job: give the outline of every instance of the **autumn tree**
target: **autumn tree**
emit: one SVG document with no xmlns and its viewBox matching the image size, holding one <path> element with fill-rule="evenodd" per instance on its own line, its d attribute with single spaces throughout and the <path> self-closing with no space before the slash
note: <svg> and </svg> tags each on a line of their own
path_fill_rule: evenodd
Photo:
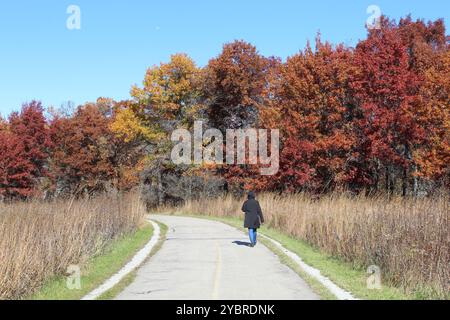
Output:
<svg viewBox="0 0 450 320">
<path fill-rule="evenodd" d="M 128 189 L 140 183 L 140 174 L 147 164 L 149 159 L 148 155 L 149 147 L 148 142 L 156 141 L 162 138 L 161 134 L 143 124 L 133 111 L 133 105 L 135 102 L 128 100 L 115 103 L 109 125 L 112 135 L 112 147 L 113 155 L 112 160 L 116 173 L 117 185 L 119 189 Z"/>
<path fill-rule="evenodd" d="M 192 59 L 185 54 L 176 54 L 171 56 L 170 62 L 151 67 L 147 71 L 143 83 L 143 87 L 132 86 L 131 94 L 136 103 L 132 107 L 133 112 L 143 123 L 149 127 L 159 126 L 163 131 L 168 124 L 187 125 L 192 121 L 200 110 L 202 106 L 199 99 L 200 95 L 199 85 L 200 71 L 196 66 Z"/>
<path fill-rule="evenodd" d="M 422 105 L 418 115 L 419 119 L 426 127 L 425 137 L 427 142 L 418 147 L 414 155 L 416 161 L 418 166 L 418 176 L 433 181 L 438 185 L 442 183 L 448 187 L 450 186 L 450 99 L 450 79 L 448 75 L 450 74 L 450 51 L 448 49 L 436 55 L 433 65 L 428 68 L 425 73 L 425 83 L 421 89 Z"/>
<path fill-rule="evenodd" d="M 22 140 L 16 135 L 6 130 L 0 130 L 0 200 L 3 199 L 9 200 L 14 199 L 24 199 L 34 194 L 35 178 L 33 174 L 35 167 L 33 163 L 27 158 L 27 153 Z"/>
<path fill-rule="evenodd" d="M 25 198 L 38 195 L 43 187 L 44 179 L 49 178 L 48 163 L 51 145 L 48 126 L 44 114 L 44 110 L 40 102 L 34 101 L 30 103 L 24 104 L 20 112 L 14 112 L 9 116 L 8 121 L 0 119 L 0 193 L 5 199 Z"/>
<path fill-rule="evenodd" d="M 359 140 L 360 152 L 357 160 L 361 175 L 365 178 L 362 182 L 369 186 L 377 187 L 380 182 L 384 180 L 386 190 L 394 193 L 397 177 L 401 176 L 403 194 L 405 194 L 409 176 L 414 168 L 413 153 L 417 146 L 424 142 L 425 129 L 417 119 L 416 111 L 420 104 L 419 92 L 422 78 L 410 68 L 410 59 L 407 48 L 401 37 L 400 33 L 393 22 L 383 17 L 381 29 L 374 29 L 369 31 L 368 38 L 357 45 L 355 53 L 355 65 L 360 69 L 352 82 L 356 100 L 364 117 L 359 121 L 356 133 Z"/>
<path fill-rule="evenodd" d="M 20 113 L 16 112 L 12 113 L 9 118 L 9 125 L 8 127 L 12 134 L 19 138 L 20 142 L 23 146 L 23 155 L 33 166 L 30 173 L 33 176 L 34 186 L 45 187 L 41 184 L 48 183 L 43 181 L 49 177 L 48 162 L 52 145 L 50 139 L 48 125 L 44 115 L 44 109 L 40 102 L 34 101 L 23 105 Z"/>
<path fill-rule="evenodd" d="M 400 19 L 398 25 L 393 24 L 390 26 L 397 29 L 403 42 L 407 48 L 409 59 L 409 67 L 417 73 L 422 75 L 431 67 L 436 64 L 436 56 L 445 51 L 448 50 L 447 39 L 444 22 L 442 19 L 426 22 L 422 20 L 413 21 L 410 15 L 405 18 Z"/>
<path fill-rule="evenodd" d="M 131 90 L 132 99 L 117 109 L 115 119 L 112 125 L 112 129 L 118 136 L 123 137 L 129 141 L 140 137 L 149 146 L 148 150 L 155 165 L 167 158 L 170 153 L 171 144 L 170 135 L 173 130 L 180 127 L 191 128 L 194 120 L 201 116 L 202 108 L 200 97 L 200 85 L 201 73 L 191 58 L 184 54 L 174 54 L 168 63 L 162 63 L 158 66 L 153 66 L 147 70 L 143 83 L 143 87 L 133 86 Z"/>
<path fill-rule="evenodd" d="M 120 102 L 115 105 L 112 121 L 110 125 L 112 132 L 116 134 L 116 136 L 127 142 L 142 140 L 143 141 L 156 141 L 163 138 L 164 135 L 153 128 L 144 124 L 146 123 L 133 111 L 137 108 L 135 101 L 126 100 Z"/>
<path fill-rule="evenodd" d="M 106 118 L 94 104 L 88 104 L 84 106 L 80 106 L 73 116 L 68 118 L 55 118 L 52 122 L 51 130 L 52 128 L 51 136 L 55 146 L 53 154 L 53 169 L 57 178 L 57 183 L 56 190 L 57 194 L 62 194 L 66 193 L 70 194 L 82 191 L 94 192 L 104 190 L 104 183 L 112 179 L 114 170 L 109 160 L 111 155 L 110 148 L 110 133 L 108 129 L 108 122 Z"/>
<path fill-rule="evenodd" d="M 417 192 L 418 185 L 417 177 L 437 182 L 442 181 L 449 186 L 450 180 L 450 133 L 450 81 L 448 76 L 450 72 L 450 46 L 447 41 L 448 38 L 445 33 L 445 26 L 442 19 L 425 23 L 422 19 L 414 21 L 409 16 L 400 20 L 398 26 L 399 32 L 408 50 L 411 69 L 421 77 L 422 83 L 420 90 L 420 103 L 415 110 L 417 122 L 426 128 L 424 143 L 418 145 L 413 155 L 414 162 L 413 191 Z"/>
<path fill-rule="evenodd" d="M 61 194 L 84 192 L 100 192 L 105 190 L 109 185 L 121 189 L 128 189 L 138 183 L 137 176 L 141 160 L 144 152 L 141 147 L 137 146 L 131 141 L 126 141 L 122 138 L 116 136 L 110 128 L 114 117 L 114 110 L 118 108 L 115 102 L 109 99 L 99 98 L 96 103 L 88 103 L 79 107 L 72 117 L 56 117 L 51 124 L 51 138 L 55 145 L 52 159 L 53 169 L 57 179 L 56 193 Z"/>
<path fill-rule="evenodd" d="M 271 107 L 275 83 L 281 62 L 275 58 L 267 58 L 261 55 L 252 44 L 239 40 L 224 45 L 222 51 L 217 57 L 210 60 L 204 71 L 203 94 L 208 114 L 209 126 L 220 129 L 225 135 L 226 129 L 243 129 L 251 127 L 269 127 L 278 121 L 276 109 Z M 259 174 L 258 165 L 229 165 L 218 168 L 218 172 L 228 180 L 230 186 L 234 185 L 244 187 L 258 183 L 258 189 L 263 188 L 266 184 L 263 178 L 258 180 Z"/>
<path fill-rule="evenodd" d="M 222 130 L 248 127 L 257 123 L 259 112 L 265 105 L 266 89 L 268 86 L 268 77 L 271 65 L 276 64 L 259 54 L 254 46 L 243 41 L 235 41 L 224 45 L 221 54 L 217 57 L 210 60 L 206 68 L 205 73 L 204 92 L 208 109 L 208 113 L 211 125 Z"/>
<path fill-rule="evenodd" d="M 196 119 L 204 118 L 204 109 L 201 97 L 201 86 L 202 72 L 195 64 L 192 59 L 185 54 L 176 54 L 171 56 L 170 61 L 148 69 L 145 76 L 142 87 L 133 86 L 131 90 L 132 99 L 116 111 L 115 119 L 111 128 L 117 136 L 123 137 L 129 141 L 139 139 L 147 146 L 146 151 L 148 155 L 146 163 L 145 173 L 142 180 L 147 185 L 147 189 L 153 190 L 156 194 L 156 198 L 161 202 L 168 187 L 163 188 L 164 175 L 175 174 L 170 158 L 171 148 L 173 144 L 170 139 L 172 131 L 178 128 L 191 128 Z M 177 170 L 176 175 L 184 174 L 184 170 Z"/>
<path fill-rule="evenodd" d="M 352 124 L 354 109 L 349 89 L 349 82 L 355 71 L 352 65 L 352 50 L 340 45 L 333 47 L 328 43 L 323 43 L 318 36 L 314 50 L 308 45 L 304 51 L 288 58 L 281 74 L 282 81 L 281 89 L 278 93 L 281 107 L 281 120 L 279 125 L 282 129 L 283 145 L 280 157 L 280 172 L 272 181 L 272 188 L 294 190 L 327 191 L 339 184 L 344 184 L 353 178 L 351 170 L 348 165 L 353 155 L 353 145 L 355 141 L 352 131 Z"/>
</svg>

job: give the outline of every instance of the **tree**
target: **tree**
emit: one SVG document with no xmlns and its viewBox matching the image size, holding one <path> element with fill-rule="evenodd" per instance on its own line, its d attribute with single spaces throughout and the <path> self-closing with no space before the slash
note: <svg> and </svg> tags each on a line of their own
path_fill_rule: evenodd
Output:
<svg viewBox="0 0 450 320">
<path fill-rule="evenodd" d="M 398 27 L 401 36 L 408 49 L 410 60 L 410 68 L 418 74 L 423 81 L 420 91 L 421 101 L 416 110 L 416 119 L 426 129 L 424 143 L 418 145 L 413 155 L 414 162 L 413 191 L 417 194 L 418 184 L 417 177 L 438 182 L 444 179 L 443 183 L 450 185 L 450 170 L 448 165 L 450 158 L 450 139 L 449 135 L 450 119 L 450 99 L 450 84 L 448 75 L 450 71 L 450 47 L 447 40 L 444 23 L 442 19 L 426 23 L 422 20 L 413 21 L 410 16 L 400 20 Z"/>
<path fill-rule="evenodd" d="M 65 192 L 72 193 L 81 191 L 96 192 L 104 190 L 107 183 L 113 179 L 114 175 L 114 168 L 110 160 L 112 156 L 111 148 L 112 144 L 112 134 L 109 129 L 109 123 L 107 118 L 95 104 L 87 104 L 79 107 L 72 118 L 57 118 L 52 121 L 52 129 L 51 134 L 52 140 L 55 146 L 53 156 L 53 169 L 57 178 L 57 193 L 61 193 Z"/>
<path fill-rule="evenodd" d="M 148 150 L 150 161 L 147 166 L 158 167 L 158 172 L 163 171 L 162 164 L 169 157 L 172 144 L 170 140 L 170 135 L 172 131 L 180 127 L 189 128 L 193 125 L 194 120 L 201 116 L 203 108 L 200 99 L 200 86 L 201 72 L 190 57 L 181 53 L 173 55 L 168 63 L 162 63 L 158 66 L 153 66 L 147 70 L 142 87 L 133 86 L 131 92 L 133 100 L 125 106 L 117 114 L 113 129 L 117 135 L 125 134 L 131 137 L 141 137 L 149 146 Z"/>
<path fill-rule="evenodd" d="M 94 193 L 102 192 L 110 186 L 120 190 L 127 190 L 139 184 L 139 172 L 143 169 L 146 146 L 141 144 L 139 139 L 128 136 L 119 136 L 112 130 L 113 124 L 117 124 L 117 117 L 121 115 L 120 111 L 127 105 L 127 101 L 117 103 L 110 99 L 100 98 L 94 103 L 88 103 L 78 108 L 72 116 L 66 117 L 61 116 L 54 118 L 51 124 L 51 137 L 55 147 L 52 157 L 52 168 L 56 178 L 56 194 L 70 194 L 83 192 Z"/>
<path fill-rule="evenodd" d="M 23 105 L 20 113 L 15 112 L 10 115 L 8 128 L 20 141 L 23 146 L 23 155 L 32 165 L 30 173 L 33 179 L 33 183 L 36 187 L 43 183 L 43 179 L 49 178 L 48 163 L 52 145 L 50 138 L 48 125 L 44 115 L 44 109 L 40 102 L 34 101 Z"/>
<path fill-rule="evenodd" d="M 139 175 L 146 165 L 148 161 L 148 142 L 164 138 L 162 134 L 157 132 L 146 126 L 141 121 L 132 110 L 132 106 L 134 102 L 128 100 L 115 103 L 113 112 L 110 120 L 109 127 L 113 134 L 113 142 L 112 147 L 113 155 L 112 160 L 116 171 L 117 187 L 122 190 L 131 188 L 139 183 Z"/>
<path fill-rule="evenodd" d="M 35 168 L 34 164 L 27 158 L 25 147 L 22 140 L 13 133 L 6 130 L 0 130 L 0 198 L 11 200 L 12 199 L 24 199 L 34 194 L 33 190 L 34 186 L 34 177 L 32 173 Z"/>
<path fill-rule="evenodd" d="M 211 125 L 221 130 L 241 128 L 247 127 L 257 123 L 259 111 L 265 104 L 265 94 L 268 87 L 268 81 L 271 67 L 277 63 L 260 55 L 254 46 L 243 41 L 236 41 L 224 45 L 222 52 L 219 56 L 209 61 L 205 71 L 204 93 Z"/>
<path fill-rule="evenodd" d="M 279 125 L 283 130 L 283 148 L 281 152 L 280 171 L 276 178 L 271 180 L 274 184 L 271 188 L 294 190 L 326 191 L 352 180 L 352 173 L 348 165 L 354 153 L 353 148 L 355 141 L 352 131 L 353 127 L 354 109 L 349 88 L 349 83 L 355 71 L 352 65 L 352 51 L 340 44 L 334 48 L 328 43 L 323 43 L 318 36 L 315 51 L 308 45 L 304 51 L 288 58 L 281 74 L 282 82 L 279 97 L 281 104 L 281 121 Z"/>
<path fill-rule="evenodd" d="M 122 139 L 126 142 L 130 142 L 139 140 L 151 142 L 157 141 L 165 137 L 163 133 L 149 126 L 145 125 L 144 121 L 133 111 L 138 108 L 133 101 L 127 100 L 129 101 L 121 101 L 115 105 L 112 122 L 110 126 L 111 130 L 117 135 L 117 137 Z"/>
<path fill-rule="evenodd" d="M 224 45 L 221 54 L 217 57 L 210 60 L 204 72 L 203 93 L 208 114 L 209 125 L 220 130 L 225 134 L 226 129 L 243 129 L 253 127 L 268 128 L 278 122 L 278 110 L 273 102 L 275 89 L 277 84 L 278 74 L 281 63 L 277 58 L 267 58 L 259 54 L 255 46 L 243 41 L 235 41 Z M 226 178 L 231 188 L 251 187 L 262 190 L 267 184 L 264 178 L 259 179 L 259 165 L 247 165 L 228 165 L 218 168 L 218 173 Z"/>
<path fill-rule="evenodd" d="M 418 176 L 433 181 L 439 182 L 441 180 L 448 188 L 450 185 L 450 109 L 450 79 L 448 75 L 450 74 L 450 50 L 447 50 L 437 55 L 433 65 L 428 68 L 425 73 L 425 83 L 421 90 L 421 95 L 423 99 L 421 111 L 419 115 L 420 119 L 426 126 L 426 140 L 427 142 L 418 147 L 414 155 L 416 161 L 418 166 Z"/>
<path fill-rule="evenodd" d="M 419 74 L 424 74 L 429 68 L 435 64 L 436 59 L 436 55 L 445 51 L 448 49 L 444 21 L 440 19 L 426 23 L 422 20 L 412 21 L 411 15 L 405 18 L 401 18 L 397 26 L 392 26 L 398 29 L 400 36 L 408 51 L 410 68 L 414 70 Z"/>
<path fill-rule="evenodd" d="M 191 128 L 195 120 L 203 117 L 204 110 L 201 98 L 201 86 L 202 72 L 197 67 L 191 58 L 184 54 L 176 54 L 171 56 L 170 61 L 148 69 L 141 89 L 135 85 L 130 92 L 134 99 L 118 111 L 112 128 L 117 135 L 126 137 L 130 139 L 141 138 L 149 147 L 145 149 L 149 155 L 146 163 L 146 167 L 142 181 L 147 185 L 147 189 L 152 189 L 156 184 L 158 203 L 162 203 L 164 195 L 163 185 L 164 175 L 172 172 L 173 166 L 169 161 L 172 144 L 170 137 L 172 131 L 178 128 Z M 189 174 L 181 170 L 177 170 L 176 175 Z"/>
<path fill-rule="evenodd" d="M 356 123 L 360 149 L 357 168 L 360 175 L 365 177 L 364 182 L 368 185 L 376 188 L 382 179 L 380 175 L 383 169 L 385 174 L 384 180 L 387 192 L 394 192 L 396 177 L 400 175 L 403 182 L 402 193 L 406 193 L 407 181 L 410 173 L 414 168 L 413 153 L 417 146 L 424 142 L 425 128 L 417 120 L 416 111 L 420 104 L 419 92 L 421 83 L 419 75 L 410 68 L 410 59 L 407 48 L 393 22 L 383 17 L 381 21 L 383 27 L 379 30 L 370 30 L 368 38 L 357 45 L 355 53 L 355 65 L 360 69 L 351 84 L 359 107 L 363 115 L 362 119 Z"/>
<path fill-rule="evenodd" d="M 171 120 L 179 124 L 188 124 L 189 122 L 201 108 L 199 101 L 200 92 L 199 87 L 200 71 L 196 66 L 192 59 L 185 54 L 176 54 L 171 56 L 170 62 L 161 64 L 148 69 L 143 84 L 143 89 L 136 86 L 132 87 L 131 94 L 137 103 L 133 105 L 133 110 L 138 118 L 145 124 L 151 127 L 158 125 L 161 120 L 169 121 Z"/>
</svg>

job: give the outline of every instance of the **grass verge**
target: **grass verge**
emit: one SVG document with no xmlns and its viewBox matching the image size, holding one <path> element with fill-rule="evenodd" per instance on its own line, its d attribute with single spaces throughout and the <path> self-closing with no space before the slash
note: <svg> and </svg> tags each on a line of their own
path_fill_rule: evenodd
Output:
<svg viewBox="0 0 450 320">
<path fill-rule="evenodd" d="M 66 283 L 66 276 L 56 276 L 47 281 L 38 291 L 28 298 L 32 300 L 78 300 L 97 287 L 123 267 L 149 240 L 153 233 L 153 228 L 151 224 L 147 222 L 134 233 L 123 236 L 109 245 L 102 254 L 94 257 L 87 262 L 81 269 L 81 289 L 68 289 Z"/>
<path fill-rule="evenodd" d="M 322 300 L 336 300 L 336 296 L 333 294 L 322 284 L 315 278 L 306 273 L 298 264 L 285 254 L 276 246 L 272 243 L 266 239 L 259 237 L 258 242 L 262 243 L 273 252 L 277 255 L 282 263 L 286 265 L 299 275 L 311 288 L 316 294 L 320 296 Z"/>
<path fill-rule="evenodd" d="M 402 290 L 398 288 L 383 285 L 381 289 L 367 289 L 366 281 L 368 276 L 366 270 L 356 267 L 337 258 L 324 253 L 305 242 L 301 240 L 290 237 L 274 229 L 263 226 L 259 231 L 269 237 L 281 243 L 287 249 L 297 254 L 306 263 L 311 266 L 320 270 L 323 275 L 327 277 L 337 285 L 342 288 L 352 293 L 356 298 L 372 300 L 391 300 L 422 299 L 420 295 L 407 294 Z M 322 299 L 336 299 L 333 294 L 316 279 L 308 275 L 293 261 L 272 244 L 268 241 L 260 237 L 259 241 L 261 242 L 279 256 L 281 261 L 289 266 L 301 276 Z M 234 217 L 218 217 L 199 215 L 185 214 L 194 217 L 219 221 L 230 225 L 244 231 L 241 220 Z"/>
<path fill-rule="evenodd" d="M 112 288 L 104 293 L 100 296 L 99 296 L 97 300 L 112 300 L 129 285 L 134 281 L 137 271 L 137 267 L 125 277 L 117 284 Z M 164 242 L 166 233 L 168 228 L 164 224 L 155 221 L 159 226 L 161 231 L 160 238 L 158 242 L 144 261 L 144 263 L 159 251 Z"/>
</svg>

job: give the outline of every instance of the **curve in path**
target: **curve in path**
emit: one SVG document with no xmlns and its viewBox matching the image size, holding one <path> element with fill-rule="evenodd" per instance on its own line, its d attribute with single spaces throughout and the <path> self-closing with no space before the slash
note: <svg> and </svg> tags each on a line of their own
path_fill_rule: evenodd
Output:
<svg viewBox="0 0 450 320">
<path fill-rule="evenodd" d="M 174 216 L 152 215 L 151 218 L 167 225 L 169 229 L 166 236 L 166 240 L 160 250 L 149 260 L 138 269 L 136 279 L 118 295 L 116 299 L 165 299 L 178 300 L 193 299 L 208 300 L 212 299 L 235 300 L 250 300 L 254 299 L 267 300 L 290 299 L 316 299 L 320 298 L 297 274 L 281 262 L 277 256 L 264 246 L 259 244 L 254 248 L 247 246 L 248 240 L 245 234 L 230 226 L 219 222 L 195 218 Z"/>
</svg>

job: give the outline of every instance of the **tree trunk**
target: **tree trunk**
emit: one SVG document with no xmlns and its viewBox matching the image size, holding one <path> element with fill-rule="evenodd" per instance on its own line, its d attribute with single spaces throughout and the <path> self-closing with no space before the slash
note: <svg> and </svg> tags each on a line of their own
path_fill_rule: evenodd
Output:
<svg viewBox="0 0 450 320">
<path fill-rule="evenodd" d="M 418 179 L 416 173 L 417 168 L 415 164 L 414 163 L 412 167 L 413 175 L 413 193 L 414 197 L 417 197 L 418 193 Z"/>
<path fill-rule="evenodd" d="M 387 165 L 385 171 L 385 185 L 386 193 L 390 196 L 394 194 L 395 188 L 391 165 Z"/>
<path fill-rule="evenodd" d="M 159 167 L 157 171 L 157 186 L 158 204 L 160 206 L 162 206 L 163 202 L 163 191 L 162 180 L 161 167 Z"/>
<path fill-rule="evenodd" d="M 406 167 L 404 167 L 403 170 L 402 187 L 402 196 L 405 197 L 406 197 L 407 193 L 407 188 L 408 180 L 407 171 L 408 171 Z"/>
</svg>

